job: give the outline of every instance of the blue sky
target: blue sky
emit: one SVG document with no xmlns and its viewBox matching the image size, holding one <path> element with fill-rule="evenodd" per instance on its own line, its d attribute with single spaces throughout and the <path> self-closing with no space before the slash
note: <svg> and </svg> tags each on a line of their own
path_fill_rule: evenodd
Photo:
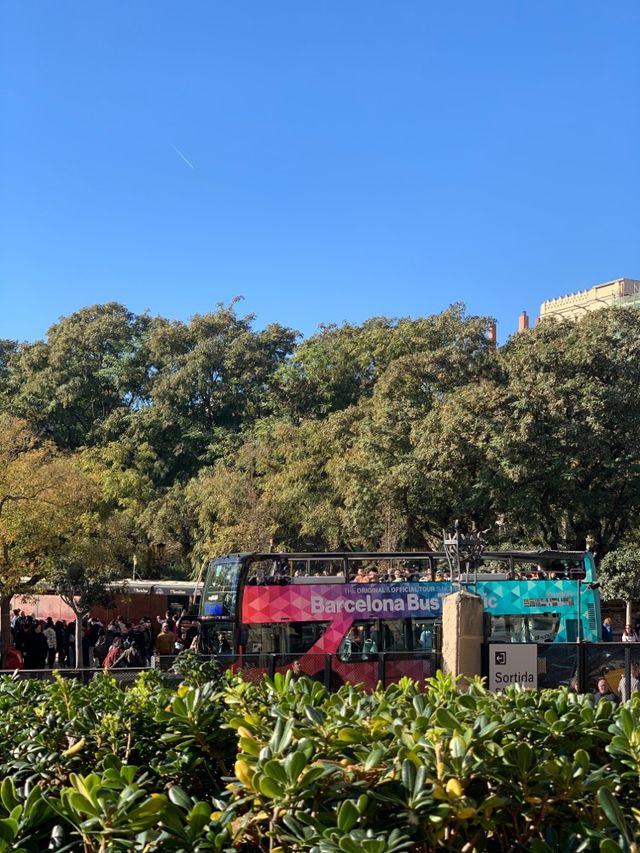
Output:
<svg viewBox="0 0 640 853">
<path fill-rule="evenodd" d="M 520 310 L 537 317 L 540 301 L 621 276 L 640 278 L 640 64 L 637 57 L 640 11 L 638 2 L 483 2 L 243 0 L 135 0 L 134 4 L 109 0 L 5 0 L 0 9 L 0 336 L 35 341 L 59 318 L 85 305 L 115 300 L 134 310 L 182 320 L 243 295 L 242 312 L 257 314 L 257 328 L 275 320 L 310 335 L 320 323 L 360 322 L 373 315 L 422 317 L 462 300 L 470 312 L 496 316 L 501 341 L 514 331 Z"/>
</svg>

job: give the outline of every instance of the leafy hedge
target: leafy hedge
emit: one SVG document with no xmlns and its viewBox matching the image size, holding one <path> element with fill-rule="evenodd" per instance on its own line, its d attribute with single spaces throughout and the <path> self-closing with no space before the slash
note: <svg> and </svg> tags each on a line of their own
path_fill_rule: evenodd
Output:
<svg viewBox="0 0 640 853">
<path fill-rule="evenodd" d="M 463 692 L 442 674 L 429 681 L 425 692 L 408 680 L 368 695 L 351 685 L 330 696 L 320 683 L 278 675 L 255 685 L 232 676 L 216 677 L 192 664 L 178 690 L 167 689 L 156 672 L 146 672 L 126 691 L 106 673 L 85 686 L 58 676 L 52 683 L 0 679 L 0 851 L 240 851 L 312 851 L 316 853 L 387 853 L 444 849 L 464 851 L 635 851 L 640 828 L 640 696 L 619 709 L 564 690 L 533 692 L 510 688 L 502 695 L 489 694 L 478 681 Z"/>
</svg>

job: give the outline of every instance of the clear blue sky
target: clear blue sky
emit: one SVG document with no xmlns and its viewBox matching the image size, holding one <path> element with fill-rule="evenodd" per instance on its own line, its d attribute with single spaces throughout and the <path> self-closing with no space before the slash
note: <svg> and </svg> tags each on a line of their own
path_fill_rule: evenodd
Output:
<svg viewBox="0 0 640 853">
<path fill-rule="evenodd" d="M 620 276 L 640 277 L 640 5 L 636 2 L 436 2 L 432 0 L 272 0 L 134 0 L 55 0 L 4 0 L 0 8 L 0 336 L 35 341 L 60 317 L 88 304 L 116 300 L 135 310 L 182 320 L 242 294 L 241 312 L 257 314 L 257 328 L 275 320 L 310 334 L 321 323 L 363 320 L 372 315 L 422 316 L 463 300 L 469 312 L 496 315 L 501 340 L 514 331 L 521 309 L 536 317 L 540 301 Z"/>
</svg>

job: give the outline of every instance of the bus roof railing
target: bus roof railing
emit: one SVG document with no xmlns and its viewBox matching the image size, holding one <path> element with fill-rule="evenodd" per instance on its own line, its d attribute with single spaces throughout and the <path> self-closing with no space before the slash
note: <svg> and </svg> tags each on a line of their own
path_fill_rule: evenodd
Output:
<svg viewBox="0 0 640 853">
<path fill-rule="evenodd" d="M 229 553 L 211 559 L 234 559 L 252 562 L 272 560 L 276 561 L 295 560 L 343 560 L 352 561 L 390 559 L 413 560 L 446 559 L 446 554 L 441 551 L 369 551 L 365 552 L 343 551 L 332 551 L 330 552 L 249 552 Z M 527 562 L 537 562 L 558 559 L 581 559 L 590 552 L 582 551 L 539 550 L 534 551 L 503 550 L 505 551 L 484 551 L 479 559 L 486 560 L 506 560 L 510 558 Z"/>
</svg>

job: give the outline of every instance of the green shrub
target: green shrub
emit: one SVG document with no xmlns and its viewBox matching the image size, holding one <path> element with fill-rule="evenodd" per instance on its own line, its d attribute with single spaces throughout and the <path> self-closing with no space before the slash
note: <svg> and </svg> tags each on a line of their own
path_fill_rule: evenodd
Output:
<svg viewBox="0 0 640 853">
<path fill-rule="evenodd" d="M 193 660 L 186 659 L 185 682 L 176 690 L 166 688 L 157 672 L 146 673 L 125 690 L 107 672 L 85 686 L 59 675 L 52 683 L 0 679 L 0 851 L 82 850 L 86 853 L 114 851 L 213 851 L 217 853 L 340 853 L 455 850 L 479 851 L 637 851 L 640 832 L 640 696 L 620 708 L 563 690 L 534 692 L 510 688 L 500 695 L 489 693 L 478 680 L 461 692 L 454 680 L 439 674 L 428 682 L 426 691 L 409 680 L 369 693 L 348 684 L 332 695 L 318 682 L 279 675 L 255 684 L 215 672 L 213 681 Z"/>
</svg>

